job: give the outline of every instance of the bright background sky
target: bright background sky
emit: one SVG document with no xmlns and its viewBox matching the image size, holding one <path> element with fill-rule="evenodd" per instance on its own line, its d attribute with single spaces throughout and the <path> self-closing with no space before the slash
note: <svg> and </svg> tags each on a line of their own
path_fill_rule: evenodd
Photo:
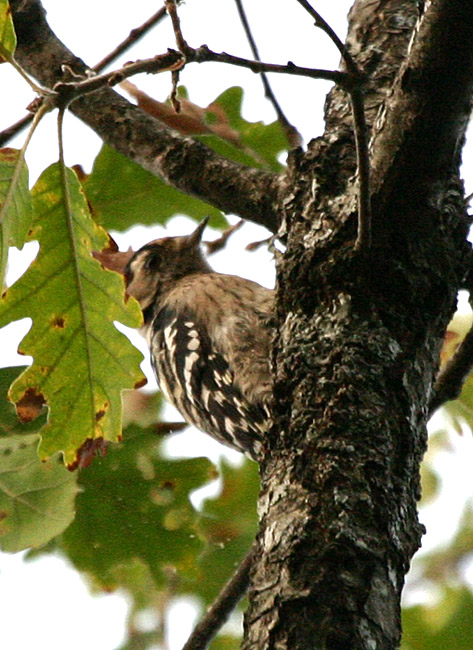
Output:
<svg viewBox="0 0 473 650">
<path fill-rule="evenodd" d="M 23 554 L 9 555 L 0 553 L 0 646 L 12 650 L 35 648 L 42 650 L 113 650 L 122 642 L 127 604 L 120 594 L 92 596 L 82 578 L 60 558 L 52 556 L 24 564 Z M 43 0 L 51 26 L 72 51 L 92 66 L 160 7 L 160 1 L 142 0 L 131 5 L 123 0 L 83 0 L 79 3 L 60 0 Z M 246 0 L 247 12 L 263 61 L 283 64 L 290 60 L 297 64 L 330 69 L 338 66 L 338 52 L 322 32 L 314 28 L 311 19 L 295 0 Z M 252 58 L 232 0 L 188 0 L 179 10 L 184 35 L 192 47 L 207 43 L 210 48 Z M 273 108 L 264 98 L 261 82 L 257 75 L 245 70 L 210 63 L 190 66 L 181 74 L 181 83 L 186 86 L 193 102 L 205 107 L 228 86 L 240 85 L 245 88 L 243 115 L 248 120 L 274 121 Z M 452 440 L 452 453 L 439 460 L 452 480 L 445 483 L 441 497 L 445 504 L 445 515 L 441 519 L 427 508 L 421 514 L 430 534 L 424 540 L 425 548 L 445 540 L 455 527 L 460 503 L 473 492 L 473 479 L 471 475 L 472 441 L 469 435 Z M 273 89 L 289 119 L 300 130 L 306 141 L 323 133 L 323 99 L 330 86 L 324 82 L 271 74 L 270 79 Z M 272 261 L 268 252 L 248 253 L 243 250 L 248 242 L 266 237 L 264 229 L 248 225 L 233 236 L 230 248 L 212 257 L 211 262 L 216 270 L 245 276 L 271 287 L 275 276 Z M 46 166 L 57 160 L 56 115 L 50 114 L 40 125 L 26 154 L 32 183 Z M 5 63 L 0 68 L 0 81 L 8 102 L 1 107 L 0 130 L 19 119 L 32 98 L 30 87 Z M 66 163 L 80 163 L 88 172 L 101 140 L 69 114 L 65 121 Z M 175 46 L 170 22 L 166 20 L 132 50 L 126 53 L 114 67 L 127 61 L 152 56 Z M 0 366 L 23 365 L 26 359 L 15 354 L 18 343 L 29 328 L 27 320 L 0 330 Z M 352 0 L 316 0 L 313 4 L 342 39 L 346 31 L 346 15 Z M 169 74 L 136 77 L 131 80 L 157 99 L 164 100 L 170 91 Z M 133 232 L 114 236 L 121 248 L 138 247 L 162 234 L 163 228 L 137 228 Z M 168 640 L 171 650 L 182 645 L 192 621 L 192 610 L 184 605 L 173 613 L 178 618 L 178 635 Z M 23 272 L 37 250 L 34 243 L 12 256 L 8 278 L 9 284 Z M 193 430 L 185 436 L 186 451 L 193 442 L 200 454 L 204 445 L 213 459 L 218 457 L 222 447 Z M 184 217 L 176 217 L 168 226 L 168 234 L 190 232 L 194 224 Z M 464 152 L 465 169 L 473 169 L 473 149 L 470 145 Z M 468 193 L 472 191 L 471 174 L 464 172 Z M 8 146 L 21 147 L 23 135 Z M 207 230 L 204 238 L 211 239 L 218 234 Z M 172 441 L 169 453 L 180 453 Z M 145 354 L 147 348 L 135 337 Z M 238 458 L 237 452 L 229 452 L 232 459 Z M 147 363 L 144 371 L 152 377 Z"/>
</svg>

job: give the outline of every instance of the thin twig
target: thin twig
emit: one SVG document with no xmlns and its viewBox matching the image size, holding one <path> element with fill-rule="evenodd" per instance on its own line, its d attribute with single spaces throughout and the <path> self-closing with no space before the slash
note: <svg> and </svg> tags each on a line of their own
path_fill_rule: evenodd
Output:
<svg viewBox="0 0 473 650">
<path fill-rule="evenodd" d="M 150 58 L 130 63 L 119 69 L 78 81 L 58 82 L 53 89 L 58 94 L 58 101 L 61 105 L 70 103 L 82 95 L 96 91 L 105 86 L 113 86 L 138 73 L 153 73 L 180 70 L 186 62 L 181 52 L 169 49 L 166 53 Z M 344 72 L 306 68 L 299 67 L 290 62 L 286 65 L 270 64 L 246 59 L 225 53 L 215 53 L 204 45 L 197 49 L 188 47 L 186 51 L 187 63 L 196 62 L 200 63 L 210 61 L 230 64 L 250 69 L 254 72 L 273 72 L 329 80 L 340 85 L 345 88 L 350 88 L 352 84 L 352 77 Z"/>
<path fill-rule="evenodd" d="M 315 19 L 315 25 L 327 34 L 339 51 L 346 65 L 348 70 L 351 74 L 356 76 L 360 74 L 356 63 L 345 45 L 330 26 L 315 9 L 311 6 L 307 0 L 297 0 L 301 6 Z"/>
<path fill-rule="evenodd" d="M 100 72 L 123 53 L 141 39 L 148 31 L 162 20 L 167 14 L 165 6 L 160 9 L 141 25 L 131 30 L 128 36 L 108 54 L 100 61 L 91 68 L 96 72 Z"/>
<path fill-rule="evenodd" d="M 212 241 L 208 242 L 204 242 L 206 249 L 207 255 L 211 255 L 217 252 L 222 250 L 227 244 L 229 238 L 238 230 L 244 225 L 245 221 L 240 219 L 237 223 L 223 231 L 220 237 Z"/>
<path fill-rule="evenodd" d="M 33 121 L 34 115 L 33 113 L 29 113 L 12 125 L 3 130 L 0 134 L 0 147 L 5 146 L 11 139 L 17 135 L 24 129 Z"/>
<path fill-rule="evenodd" d="M 246 592 L 249 584 L 249 573 L 257 547 L 255 541 L 247 554 L 230 579 L 223 588 L 204 616 L 198 624 L 181 650 L 204 650 L 210 641 L 226 621 L 229 615 L 233 610 Z"/>
<path fill-rule="evenodd" d="M 167 15 L 166 8 L 164 6 L 141 25 L 131 30 L 127 38 L 123 41 L 100 61 L 90 69 L 96 72 L 100 72 L 119 56 L 136 43 L 153 27 L 157 24 Z M 14 137 L 30 124 L 34 118 L 34 113 L 29 113 L 14 124 L 0 132 L 0 147 L 4 146 Z"/>
<path fill-rule="evenodd" d="M 460 394 L 464 383 L 470 373 L 473 369 L 473 327 L 471 327 L 464 339 L 452 357 L 440 372 L 435 382 L 431 399 L 429 405 L 429 417 L 440 407 L 448 401 L 456 399 Z"/>
<path fill-rule="evenodd" d="M 165 8 L 171 19 L 178 49 L 185 57 L 189 48 L 189 47 L 185 39 L 184 39 L 180 25 L 180 20 L 177 11 L 176 0 L 165 0 Z"/>
<path fill-rule="evenodd" d="M 354 126 L 358 175 L 358 229 L 355 250 L 363 253 L 371 247 L 371 223 L 372 219 L 371 206 L 370 167 L 367 128 L 364 107 L 364 100 L 362 87 L 364 78 L 355 61 L 345 45 L 330 26 L 315 9 L 311 6 L 307 0 L 297 0 L 302 7 L 314 18 L 316 26 L 326 33 L 340 52 L 349 74 L 352 78 L 354 84 L 345 88 L 350 96 Z"/>
<path fill-rule="evenodd" d="M 302 138 L 296 127 L 289 122 L 282 109 L 271 87 L 266 74 L 262 71 L 261 78 L 265 93 L 266 98 L 270 101 L 276 113 L 279 122 L 285 133 L 290 145 L 296 147 L 302 143 Z M 240 18 L 243 27 L 252 52 L 256 61 L 261 61 L 258 49 L 255 41 L 253 37 L 249 23 L 243 5 L 242 0 L 235 0 L 235 2 Z"/>
<path fill-rule="evenodd" d="M 188 62 L 197 62 L 199 63 L 211 61 L 225 63 L 249 69 L 256 73 L 268 72 L 288 74 L 331 81 L 346 89 L 350 88 L 353 83 L 353 79 L 351 75 L 343 72 L 330 70 L 309 68 L 298 66 L 290 61 L 286 65 L 265 63 L 258 61 L 250 60 L 232 55 L 225 52 L 217 53 L 209 49 L 207 45 L 203 45 L 199 48 L 194 50 L 187 54 L 187 58 Z"/>
<path fill-rule="evenodd" d="M 361 89 L 354 89 L 350 94 L 354 126 L 358 173 L 358 229 L 357 238 L 355 244 L 355 249 L 360 252 L 368 250 L 371 245 L 371 223 L 372 219 L 371 204 L 370 167 L 368 141 L 368 135 L 365 114 L 363 92 Z"/>
</svg>

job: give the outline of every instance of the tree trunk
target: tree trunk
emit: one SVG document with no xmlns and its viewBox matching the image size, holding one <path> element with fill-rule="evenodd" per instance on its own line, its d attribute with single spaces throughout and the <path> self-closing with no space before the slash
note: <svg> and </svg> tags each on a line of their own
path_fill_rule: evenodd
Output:
<svg viewBox="0 0 473 650">
<path fill-rule="evenodd" d="M 439 348 L 471 256 L 465 241 L 468 223 L 458 174 L 459 148 L 471 105 L 473 8 L 460 2 L 438 2 L 421 23 L 408 55 L 408 45 L 418 18 L 416 2 L 359 0 L 352 8 L 348 44 L 370 78 L 366 101 L 368 120 L 373 128 L 373 247 L 362 257 L 353 252 L 356 227 L 353 194 L 354 150 L 349 105 L 339 89 L 332 92 L 326 106 L 326 135 L 310 143 L 308 151 L 291 157 L 292 192 L 286 208 L 287 250 L 278 265 L 278 330 L 274 358 L 276 377 L 275 408 L 281 428 L 275 428 L 271 441 L 272 451 L 261 469 L 259 554 L 253 568 L 249 610 L 246 615 L 245 649 L 393 650 L 400 642 L 400 595 L 412 555 L 419 547 L 423 528 L 417 520 L 416 502 L 420 495 L 419 464 L 425 449 L 428 398 L 438 365 Z M 459 60 L 469 50 L 466 66 Z"/>
<path fill-rule="evenodd" d="M 410 560 L 420 543 L 422 528 L 417 519 L 416 502 L 420 495 L 419 464 L 426 446 L 426 419 L 431 386 L 437 370 L 440 344 L 472 256 L 466 241 L 468 224 L 458 172 L 461 146 L 470 111 L 473 80 L 473 3 L 457 0 L 426 1 L 424 15 L 418 16 L 423 3 L 413 0 L 358 0 L 352 8 L 348 41 L 350 50 L 369 78 L 366 94 L 367 119 L 372 133 L 373 200 L 373 247 L 357 255 L 354 250 L 357 217 L 354 140 L 349 99 L 339 88 L 332 91 L 326 105 L 327 133 L 310 143 L 307 152 L 292 152 L 286 177 L 253 172 L 221 160 L 202 145 L 178 138 L 107 89 L 81 98 L 71 109 L 113 146 L 177 186 L 221 207 L 276 229 L 279 221 L 284 225 L 286 250 L 278 261 L 278 327 L 274 351 L 275 393 L 275 424 L 269 436 L 270 452 L 261 467 L 259 552 L 254 565 L 243 647 L 247 650 L 271 649 L 310 650 L 394 650 L 400 640 L 400 595 Z M 26 69 L 50 86 L 61 77 L 60 63 L 67 62 L 78 73 L 85 67 L 49 32 L 36 0 L 12 0 L 19 41 L 17 58 Z M 176 159 L 185 164 L 176 176 Z M 196 183 L 195 169 L 203 183 Z"/>
</svg>

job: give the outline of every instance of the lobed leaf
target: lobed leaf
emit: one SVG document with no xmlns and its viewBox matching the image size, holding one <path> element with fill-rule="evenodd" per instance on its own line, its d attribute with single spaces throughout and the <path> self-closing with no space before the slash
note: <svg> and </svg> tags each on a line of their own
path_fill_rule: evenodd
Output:
<svg viewBox="0 0 473 650">
<path fill-rule="evenodd" d="M 0 546 L 3 551 L 16 552 L 29 547 L 36 547 L 44 544 L 54 537 L 63 532 L 74 518 L 74 502 L 77 491 L 76 478 L 72 473 L 68 472 L 57 456 L 49 458 L 47 462 L 41 462 L 38 458 L 36 450 L 40 437 L 34 433 L 27 435 L 15 435 L 0 439 Z"/>
<path fill-rule="evenodd" d="M 117 274 L 104 270 L 92 256 L 90 250 L 107 247 L 109 237 L 90 218 L 86 201 L 75 174 L 69 169 L 62 176 L 60 166 L 55 163 L 43 173 L 32 190 L 35 219 L 29 238 L 39 240 L 40 250 L 37 257 L 24 275 L 6 292 L 0 305 L 0 327 L 11 321 L 26 317 L 32 318 L 33 326 L 20 345 L 20 353 L 33 355 L 34 363 L 12 385 L 9 397 L 16 405 L 21 420 L 28 421 L 39 415 L 44 403 L 50 408 L 48 422 L 41 432 L 40 456 L 44 458 L 63 450 L 66 463 L 71 466 L 78 462 L 80 455 L 78 451 L 87 440 L 119 440 L 121 433 L 121 389 L 133 387 L 143 381 L 139 365 L 142 356 L 112 324 L 116 319 L 131 327 L 140 326 L 141 314 L 138 304 L 132 300 L 124 302 L 123 279 Z"/>
<path fill-rule="evenodd" d="M 212 218 L 212 225 L 216 227 L 225 227 L 226 222 L 221 212 L 212 206 L 187 195 L 172 187 L 118 152 L 104 145 L 95 160 L 92 172 L 85 181 L 84 188 L 95 220 L 108 229 L 123 231 L 137 224 L 163 224 L 175 214 L 185 214 L 199 222 L 209 214 Z"/>
<path fill-rule="evenodd" d="M 211 122 L 214 115 L 212 108 L 224 114 L 229 126 L 239 134 L 239 146 L 234 145 L 227 141 L 212 135 L 199 136 L 199 138 L 220 154 L 237 162 L 254 167 L 266 167 L 273 171 L 280 171 L 283 167 L 278 160 L 278 156 L 288 149 L 288 141 L 279 122 L 275 121 L 269 124 L 262 122 L 249 122 L 241 116 L 243 96 L 243 89 L 239 87 L 231 87 L 222 93 L 209 107 L 207 111 L 207 120 Z"/>
</svg>

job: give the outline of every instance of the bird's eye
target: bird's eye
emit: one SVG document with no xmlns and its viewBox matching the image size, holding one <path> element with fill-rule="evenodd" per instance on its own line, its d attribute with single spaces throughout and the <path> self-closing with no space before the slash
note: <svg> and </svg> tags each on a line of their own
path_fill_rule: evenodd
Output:
<svg viewBox="0 0 473 650">
<path fill-rule="evenodd" d="M 159 251 L 149 251 L 144 262 L 144 267 L 147 271 L 151 271 L 156 270 L 159 266 L 161 260 L 161 256 Z"/>
</svg>

